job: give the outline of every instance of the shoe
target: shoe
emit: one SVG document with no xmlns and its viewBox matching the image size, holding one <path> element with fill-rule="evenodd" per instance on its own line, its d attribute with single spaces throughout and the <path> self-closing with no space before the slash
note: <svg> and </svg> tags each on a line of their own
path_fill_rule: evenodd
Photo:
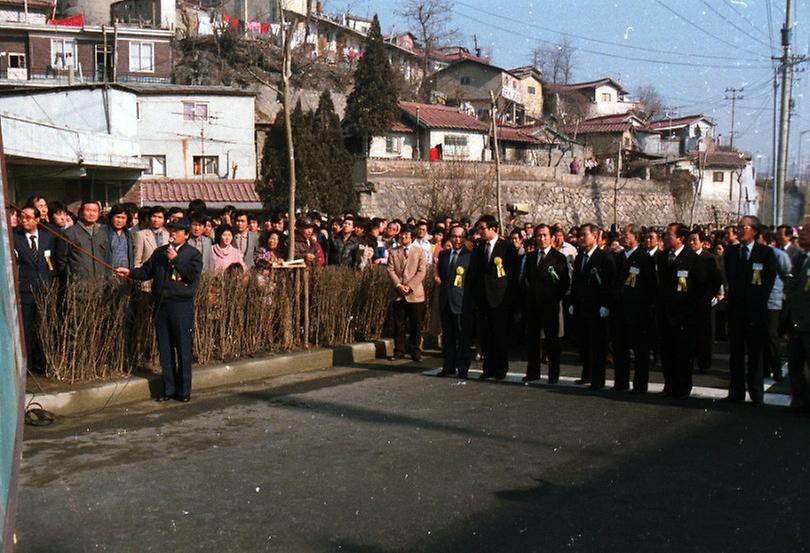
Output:
<svg viewBox="0 0 810 553">
<path fill-rule="evenodd" d="M 435 376 L 442 377 L 453 376 L 456 374 L 455 371 L 447 371 L 443 370 Z"/>
<path fill-rule="evenodd" d="M 494 378 L 494 375 L 488 374 L 482 374 L 479 376 L 479 380 L 484 380 Z"/>
<path fill-rule="evenodd" d="M 467 374 L 465 373 L 463 374 L 459 374 L 458 377 L 459 380 L 466 380 L 467 378 Z"/>
<path fill-rule="evenodd" d="M 397 354 L 395 354 L 387 358 L 389 362 L 390 361 L 396 361 L 402 359 L 402 356 Z"/>
<path fill-rule="evenodd" d="M 522 382 L 528 382 L 538 380 L 540 379 L 540 375 L 527 375 L 521 378 Z"/>
<path fill-rule="evenodd" d="M 672 397 L 677 400 L 685 400 L 689 398 L 690 397 L 690 393 L 684 393 L 680 394 L 674 395 Z"/>
<path fill-rule="evenodd" d="M 548 384 L 558 384 L 559 382 L 559 378 L 551 378 L 551 376 L 548 380 Z"/>
<path fill-rule="evenodd" d="M 639 395 L 645 394 L 647 393 L 647 389 L 646 388 L 634 387 L 631 392 L 632 394 Z"/>
<path fill-rule="evenodd" d="M 175 399 L 180 402 L 186 403 L 190 401 L 190 396 L 176 396 L 176 398 Z"/>
<path fill-rule="evenodd" d="M 751 405 L 756 408 L 760 408 L 764 407 L 764 402 L 760 399 L 756 399 L 758 400 L 752 400 Z"/>
<path fill-rule="evenodd" d="M 587 388 L 591 391 L 599 391 L 603 389 L 604 387 L 605 386 L 592 384 Z"/>
<path fill-rule="evenodd" d="M 745 398 L 744 397 L 740 397 L 728 395 L 721 400 L 724 402 L 735 403 L 739 403 L 744 402 Z"/>
<path fill-rule="evenodd" d="M 662 391 L 657 393 L 656 396 L 659 397 L 669 397 L 673 395 L 669 392 L 670 391 L 665 390 Z"/>
<path fill-rule="evenodd" d="M 611 389 L 612 392 L 619 392 L 626 391 L 630 389 L 629 385 L 624 385 L 626 386 L 613 386 Z"/>
<path fill-rule="evenodd" d="M 586 384 L 590 384 L 591 381 L 588 379 L 581 379 L 581 378 L 575 380 L 575 384 L 579 384 L 582 385 Z"/>
<path fill-rule="evenodd" d="M 422 357 L 420 352 L 416 352 L 412 353 L 411 357 L 414 362 L 418 363 L 422 361 Z"/>
<path fill-rule="evenodd" d="M 498 375 L 494 376 L 494 380 L 499 381 L 504 380 L 506 377 L 505 373 L 504 375 Z"/>
<path fill-rule="evenodd" d="M 157 402 L 165 402 L 171 399 L 172 399 L 172 397 L 167 395 L 162 395 L 155 398 L 156 403 Z"/>
</svg>

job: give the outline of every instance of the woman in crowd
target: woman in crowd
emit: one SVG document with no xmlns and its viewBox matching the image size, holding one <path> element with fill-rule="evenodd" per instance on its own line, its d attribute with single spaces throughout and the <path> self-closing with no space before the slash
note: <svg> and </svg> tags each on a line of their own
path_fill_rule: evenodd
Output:
<svg viewBox="0 0 810 553">
<path fill-rule="evenodd" d="M 255 254 L 255 261 L 261 260 L 265 260 L 274 265 L 283 263 L 285 257 L 285 253 L 281 248 L 281 234 L 276 230 L 271 230 L 267 236 L 266 243 L 265 245 L 258 248 Z"/>
<path fill-rule="evenodd" d="M 232 227 L 228 225 L 223 225 L 218 228 L 216 244 L 212 245 L 212 267 L 215 274 L 219 275 L 225 272 L 225 270 L 233 264 L 240 264 L 244 269 L 244 264 L 241 252 L 232 246 L 234 233 Z"/>
</svg>

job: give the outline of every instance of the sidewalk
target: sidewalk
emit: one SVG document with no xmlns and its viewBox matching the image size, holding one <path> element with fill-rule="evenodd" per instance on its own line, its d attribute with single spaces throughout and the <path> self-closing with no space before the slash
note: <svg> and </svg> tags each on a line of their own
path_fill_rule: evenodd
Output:
<svg viewBox="0 0 810 553">
<path fill-rule="evenodd" d="M 257 358 L 240 360 L 230 363 L 193 367 L 193 391 L 298 373 L 320 370 L 342 365 L 367 362 L 393 355 L 393 341 L 388 338 L 371 342 L 364 342 L 329 348 L 321 348 Z M 100 383 L 81 384 L 72 389 L 46 390 L 26 394 L 25 405 L 40 407 L 60 416 L 90 413 L 111 406 L 147 400 L 162 393 L 162 377 L 157 373 L 137 373 L 128 377 Z"/>
</svg>

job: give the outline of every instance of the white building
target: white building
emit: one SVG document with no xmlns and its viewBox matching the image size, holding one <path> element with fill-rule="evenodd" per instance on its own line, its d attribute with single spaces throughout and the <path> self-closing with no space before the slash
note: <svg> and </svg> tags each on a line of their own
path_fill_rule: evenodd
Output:
<svg viewBox="0 0 810 553">
<path fill-rule="evenodd" d="M 578 118 L 590 118 L 609 115 L 623 114 L 636 108 L 636 103 L 629 100 L 627 91 L 617 82 L 607 77 L 594 81 L 566 84 L 545 84 L 545 98 L 548 103 L 547 113 L 568 121 Z M 573 113 L 579 111 L 584 111 L 584 113 Z"/>
</svg>

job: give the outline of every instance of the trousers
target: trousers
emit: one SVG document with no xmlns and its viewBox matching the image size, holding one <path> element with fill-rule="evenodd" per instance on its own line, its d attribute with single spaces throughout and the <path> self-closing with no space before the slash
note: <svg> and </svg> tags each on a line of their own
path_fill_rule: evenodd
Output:
<svg viewBox="0 0 810 553">
<path fill-rule="evenodd" d="M 171 301 L 163 300 L 158 304 L 155 314 L 155 326 L 158 345 L 160 362 L 163 374 L 164 394 L 170 396 L 189 397 L 191 393 L 192 375 L 191 371 L 194 315 L 193 301 L 188 300 L 180 301 Z"/>
</svg>

